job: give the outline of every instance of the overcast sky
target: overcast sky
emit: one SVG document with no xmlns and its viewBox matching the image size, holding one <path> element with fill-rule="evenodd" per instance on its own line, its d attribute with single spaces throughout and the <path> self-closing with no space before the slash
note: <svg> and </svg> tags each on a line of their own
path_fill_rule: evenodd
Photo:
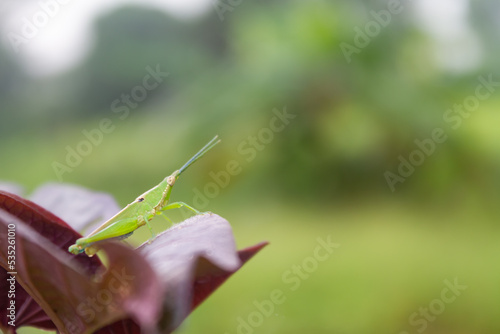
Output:
<svg viewBox="0 0 500 334">
<path fill-rule="evenodd" d="M 12 48 L 9 38 L 9 32 L 23 36 L 23 28 L 26 29 L 26 19 L 34 24 L 35 18 L 39 20 L 40 29 L 29 39 L 18 47 L 18 54 L 25 60 L 29 70 L 34 74 L 40 75 L 53 74 L 63 71 L 77 64 L 86 55 L 92 44 L 92 23 L 96 16 L 100 16 L 120 6 L 128 4 L 140 4 L 144 6 L 151 6 L 165 11 L 176 16 L 188 19 L 200 15 L 212 9 L 211 0 L 205 0 L 87 0 L 83 1 L 69 0 L 20 1 L 12 0 L 0 0 L 0 9 L 5 32 L 1 39 L 3 43 Z M 58 3 L 60 8 L 49 7 L 43 8 L 40 3 Z M 46 12 L 53 12 L 46 24 L 43 20 Z"/>
<path fill-rule="evenodd" d="M 36 16 L 43 21 L 43 16 L 47 9 L 43 9 L 40 3 L 61 3 L 58 8 L 50 8 L 53 14 L 29 40 L 19 46 L 19 55 L 25 62 L 29 71 L 37 75 L 57 74 L 75 65 L 86 56 L 92 44 L 92 23 L 94 18 L 125 4 L 139 4 L 153 6 L 177 16 L 188 19 L 202 14 L 212 9 L 212 0 L 87 0 L 83 1 L 71 0 L 43 0 L 37 1 L 0 0 L 0 16 L 5 32 L 1 42 L 12 48 L 7 35 L 14 33 L 23 36 L 22 30 L 26 28 L 26 21 L 34 22 Z M 467 19 L 469 0 L 420 0 L 406 3 L 407 6 L 413 5 L 415 9 L 415 16 L 422 29 L 434 36 L 436 47 L 436 59 L 451 70 L 460 72 L 473 69 L 480 61 L 480 44 L 468 25 Z"/>
<path fill-rule="evenodd" d="M 434 55 L 436 63 L 442 68 L 451 72 L 461 73 L 475 70 L 480 65 L 482 58 L 482 48 L 479 40 L 476 34 L 472 30 L 468 20 L 470 0 L 420 0 L 415 2 L 416 12 L 416 16 L 421 28 L 432 36 L 434 40 Z"/>
</svg>

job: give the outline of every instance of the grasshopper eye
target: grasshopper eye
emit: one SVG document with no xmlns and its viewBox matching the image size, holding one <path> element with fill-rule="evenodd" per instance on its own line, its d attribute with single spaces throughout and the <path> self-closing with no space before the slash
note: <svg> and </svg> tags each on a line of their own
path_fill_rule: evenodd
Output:
<svg viewBox="0 0 500 334">
<path fill-rule="evenodd" d="M 145 198 L 141 197 L 137 199 L 137 202 L 141 202 L 145 200 L 143 199 Z"/>
<path fill-rule="evenodd" d="M 167 182 L 169 186 L 173 186 L 175 182 L 176 179 L 172 175 L 167 178 Z"/>
</svg>

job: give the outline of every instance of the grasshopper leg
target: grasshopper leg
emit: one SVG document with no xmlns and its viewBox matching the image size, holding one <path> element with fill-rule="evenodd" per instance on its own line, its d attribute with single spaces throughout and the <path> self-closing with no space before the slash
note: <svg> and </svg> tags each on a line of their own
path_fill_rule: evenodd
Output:
<svg viewBox="0 0 500 334">
<path fill-rule="evenodd" d="M 183 202 L 175 202 L 167 205 L 162 208 L 161 211 L 165 211 L 170 209 L 181 208 L 179 207 L 184 207 L 190 210 L 196 214 L 202 214 L 202 212 L 201 212 L 189 205 Z"/>
<path fill-rule="evenodd" d="M 162 212 L 158 213 L 171 224 L 173 225 L 174 224 L 170 218 Z"/>
<path fill-rule="evenodd" d="M 145 223 L 148 227 L 152 235 L 152 239 L 153 239 L 157 236 L 156 235 L 153 230 L 149 222 L 148 218 L 143 216 L 139 216 L 138 218 L 139 226 L 145 225 Z"/>
</svg>

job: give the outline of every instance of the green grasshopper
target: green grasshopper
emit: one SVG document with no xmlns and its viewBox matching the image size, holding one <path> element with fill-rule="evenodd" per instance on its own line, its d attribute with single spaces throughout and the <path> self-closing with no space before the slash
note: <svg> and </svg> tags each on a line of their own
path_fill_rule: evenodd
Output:
<svg viewBox="0 0 500 334">
<path fill-rule="evenodd" d="M 123 239 L 128 237 L 137 229 L 142 226 L 147 225 L 151 232 L 154 239 L 155 236 L 149 223 L 154 216 L 162 214 L 166 210 L 183 207 L 187 208 L 197 214 L 201 212 L 182 202 L 169 203 L 172 188 L 180 174 L 212 148 L 220 142 L 217 135 L 208 143 L 179 169 L 175 171 L 156 186 L 139 196 L 136 200 L 129 204 L 119 212 L 101 225 L 87 236 L 82 238 L 77 239 L 75 244 L 71 245 L 68 250 L 70 253 L 77 254 L 84 252 L 89 256 L 93 256 L 99 249 L 93 243 L 109 239 Z"/>
</svg>

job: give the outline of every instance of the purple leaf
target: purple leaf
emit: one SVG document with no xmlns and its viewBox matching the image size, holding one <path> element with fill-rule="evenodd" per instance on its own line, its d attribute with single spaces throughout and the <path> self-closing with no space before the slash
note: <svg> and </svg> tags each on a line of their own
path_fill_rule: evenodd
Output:
<svg viewBox="0 0 500 334">
<path fill-rule="evenodd" d="M 160 300 L 157 296 L 160 287 L 147 262 L 135 251 L 122 245 L 102 244 L 111 264 L 104 275 L 97 275 L 101 281 L 94 283 L 92 274 L 96 273 L 97 269 L 104 269 L 97 257 L 89 258 L 84 255 L 73 256 L 68 253 L 67 248 L 81 236 L 58 218 L 36 204 L 12 194 L 0 192 L 0 207 L 9 212 L 0 211 L 0 239 L 3 245 L 0 250 L 0 265 L 7 269 L 7 232 L 8 224 L 14 224 L 16 228 L 16 279 L 20 285 L 16 291 L 16 309 L 21 310 L 31 305 L 33 300 L 25 297 L 27 292 L 40 305 L 29 313 L 42 314 L 40 306 L 60 331 L 68 331 L 70 326 L 75 333 L 92 328 L 99 328 L 120 318 L 131 316 L 138 319 L 139 323 L 145 327 L 151 327 L 154 322 Z M 101 298 L 108 296 L 106 288 L 111 282 L 118 292 L 114 302 L 104 308 L 98 305 L 96 310 L 89 309 L 85 302 L 89 298 L 99 298 L 98 293 L 104 293 Z M 17 318 L 17 326 L 25 324 L 36 325 L 48 319 L 39 316 L 30 320 L 26 317 Z M 134 277 L 133 282 L 126 281 L 129 277 Z M 1 295 L 7 295 L 7 290 L 3 290 Z M 3 270 L 1 275 L 6 275 L 7 270 Z M 5 307 L 0 312 L 7 312 Z"/>
<path fill-rule="evenodd" d="M 18 218 L 37 232 L 62 249 L 67 250 L 69 246 L 75 243 L 76 240 L 82 236 L 74 230 L 66 223 L 58 217 L 36 204 L 30 201 L 13 194 L 8 193 L 4 191 L 0 191 L 0 208 L 8 212 Z M 101 266 L 101 262 L 96 257 L 89 258 L 83 254 L 76 256 L 77 261 L 92 274 Z M 3 238 L 0 242 L 4 242 Z"/>
<path fill-rule="evenodd" d="M 231 276 L 234 272 L 228 272 L 221 269 L 206 262 L 207 265 L 201 265 L 197 266 L 197 271 L 195 279 L 193 283 L 192 290 L 191 311 L 193 310 L 218 288 L 225 280 Z M 96 332 L 96 334 L 113 334 L 117 333 L 124 334 L 141 334 L 140 327 L 130 319 L 119 321 Z M 251 258 L 267 244 L 266 241 L 255 246 L 247 248 L 238 252 L 238 255 L 243 265 Z M 172 331 L 168 330 L 164 333 L 169 333 Z"/>
<path fill-rule="evenodd" d="M 16 280 L 37 302 L 54 323 L 59 331 L 65 333 L 85 333 L 93 331 L 117 320 L 130 316 L 136 319 L 145 328 L 151 328 L 156 322 L 160 303 L 161 287 L 148 263 L 135 251 L 121 244 L 107 243 L 102 245 L 110 263 L 106 271 L 92 276 L 75 261 L 75 257 L 51 243 L 18 219 L 4 212 L 0 212 L 0 240 L 7 240 L 8 224 L 15 224 L 16 240 Z M 6 246 L 0 250 L 0 266 L 7 268 Z"/>
<path fill-rule="evenodd" d="M 170 333 L 184 320 L 187 315 L 265 245 L 265 242 L 237 253 L 231 227 L 227 221 L 214 214 L 195 216 L 175 226 L 161 234 L 150 243 L 145 243 L 137 251 L 120 244 L 105 242 L 97 244 L 106 253 L 108 266 L 106 271 L 98 260 L 81 255 L 75 256 L 68 253 L 66 248 L 81 236 L 59 218 L 37 205 L 15 195 L 0 191 L 0 266 L 8 269 L 6 243 L 9 223 L 16 225 L 16 291 L 17 327 L 28 324 L 47 329 L 57 328 L 61 333 L 80 333 L 96 331 L 101 334 L 123 333 L 140 334 L 142 329 L 147 332 Z M 6 295 L 9 288 L 8 284 L 0 284 L 0 293 Z M 7 283 L 7 270 L 0 270 L 0 278 Z M 6 305 L 1 303 L 0 315 L 5 319 Z M 0 327 L 10 330 L 2 320 Z"/>
<path fill-rule="evenodd" d="M 161 333 L 169 333 L 177 327 L 191 311 L 226 279 L 241 267 L 242 261 L 237 252 L 231 228 L 228 222 L 220 216 L 213 214 L 206 214 L 193 217 L 173 227 L 159 235 L 154 241 L 142 245 L 139 250 L 151 264 L 160 279 L 165 291 L 162 315 L 158 328 Z M 254 253 L 264 246 L 262 244 Z M 199 288 L 193 290 L 193 286 Z"/>
<path fill-rule="evenodd" d="M 19 327 L 29 325 L 47 330 L 55 330 L 56 328 L 51 319 L 24 289 L 20 285 L 16 280 L 14 287 L 15 287 L 15 321 L 16 327 Z M 7 317 L 10 312 L 8 311 L 8 307 L 10 307 L 10 301 L 8 297 L 8 293 L 10 289 L 10 285 L 7 279 L 11 277 L 4 268 L 0 268 L 0 293 L 2 297 L 0 300 L 0 314 L 1 318 L 0 323 L 0 328 L 6 333 L 8 328 L 15 329 L 8 325 L 8 322 L 13 319 Z"/>
<path fill-rule="evenodd" d="M 234 273 L 234 272 L 223 270 L 213 265 L 209 262 L 202 258 L 197 265 L 194 284 L 193 282 L 193 297 L 191 305 L 191 309 L 193 310 L 201 303 Z M 250 259 L 264 247 L 269 244 L 267 242 L 263 242 L 254 246 L 238 251 L 238 256 L 241 262 L 241 265 L 245 264 Z"/>
<path fill-rule="evenodd" d="M 80 232 L 85 231 L 89 232 L 104 222 L 118 212 L 120 208 L 112 196 L 104 193 L 94 192 L 79 186 L 59 183 L 47 183 L 38 188 L 31 194 L 30 199 L 34 202 L 50 211 L 70 224 L 75 230 Z"/>
</svg>

